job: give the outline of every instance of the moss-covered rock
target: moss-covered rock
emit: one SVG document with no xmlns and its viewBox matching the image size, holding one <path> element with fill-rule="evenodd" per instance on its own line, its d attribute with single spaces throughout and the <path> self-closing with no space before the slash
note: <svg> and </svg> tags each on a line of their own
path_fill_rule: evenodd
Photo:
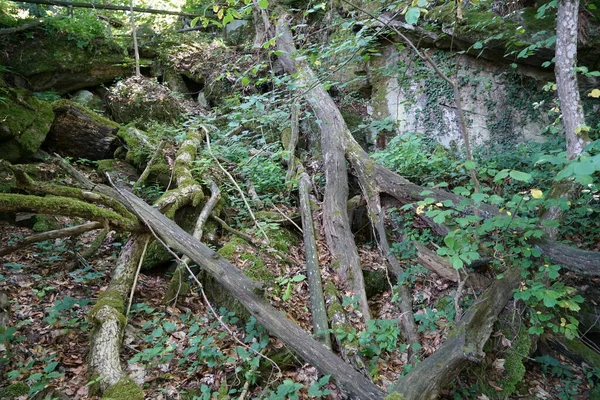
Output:
<svg viewBox="0 0 600 400">
<path fill-rule="evenodd" d="M 43 215 L 37 215 L 35 219 L 36 221 L 32 228 L 33 232 L 45 232 L 58 229 L 60 228 L 60 226 L 54 217 Z"/>
<path fill-rule="evenodd" d="M 51 103 L 56 116 L 44 145 L 49 149 L 65 156 L 95 160 L 110 158 L 118 146 L 118 141 L 116 134 L 119 129 L 119 125 L 112 121 L 76 103 L 65 99 L 61 99 Z"/>
<path fill-rule="evenodd" d="M 39 149 L 50 129 L 54 116 L 51 105 L 43 101 L 38 100 L 32 93 L 22 89 L 14 89 L 6 87 L 0 78 L 0 98 L 4 98 L 0 103 L 0 158 L 13 163 L 25 160 L 32 155 Z"/>
<path fill-rule="evenodd" d="M 127 124 L 119 129 L 117 136 L 125 142 L 128 148 L 125 160 L 139 168 L 143 167 L 153 152 L 153 146 L 150 142 L 147 134 L 143 131 L 136 128 L 135 124 Z"/>
<path fill-rule="evenodd" d="M 97 86 L 103 83 L 110 83 L 118 77 L 123 77 L 131 74 L 131 68 L 124 63 L 125 57 L 124 50 L 111 40 L 94 40 L 94 46 L 80 47 L 81 41 L 70 40 L 62 34 L 49 33 L 44 27 L 15 35 L 3 46 L 3 50 L 0 54 L 0 63 L 16 73 L 26 78 L 34 91 L 39 92 L 53 90 L 61 94 L 73 92 L 79 89 Z"/>
<path fill-rule="evenodd" d="M 151 122 L 156 121 L 168 123 L 176 123 L 181 121 L 184 115 L 203 115 L 203 109 L 192 101 L 183 98 L 155 80 L 143 77 L 131 77 L 116 84 L 109 90 L 108 99 L 113 118 L 120 123 L 129 123 L 135 121 L 142 127 L 148 126 Z"/>
<path fill-rule="evenodd" d="M 120 380 L 120 381 L 106 389 L 103 394 L 103 399 L 108 400 L 144 400 L 144 392 L 134 381 L 129 378 L 124 378 Z"/>
</svg>

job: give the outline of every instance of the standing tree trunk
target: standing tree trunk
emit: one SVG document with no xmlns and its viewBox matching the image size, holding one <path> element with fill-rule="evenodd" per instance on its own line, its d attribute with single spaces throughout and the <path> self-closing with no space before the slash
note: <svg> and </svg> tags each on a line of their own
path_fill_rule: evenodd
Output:
<svg viewBox="0 0 600 400">
<path fill-rule="evenodd" d="M 580 156 L 584 149 L 590 141 L 586 128 L 585 120 L 578 86 L 576 69 L 577 63 L 578 25 L 579 0 L 559 0 L 558 5 L 556 35 L 555 74 L 558 94 L 562 116 L 562 121 L 565 131 L 567 146 L 567 159 L 572 160 Z M 569 181 L 563 181 L 554 183 L 548 195 L 549 198 L 574 198 L 579 190 L 579 185 Z M 546 209 L 540 221 L 559 221 L 564 213 L 557 205 Z M 553 240 L 558 234 L 558 228 L 545 227 L 544 229 Z"/>
<path fill-rule="evenodd" d="M 579 156 L 590 140 L 585 129 L 585 120 L 579 92 L 576 71 L 577 60 L 578 26 L 579 0 L 559 0 L 558 5 L 556 37 L 555 73 L 556 77 L 558 94 L 562 116 L 562 122 L 565 130 L 567 145 L 567 156 L 571 160 Z"/>
</svg>

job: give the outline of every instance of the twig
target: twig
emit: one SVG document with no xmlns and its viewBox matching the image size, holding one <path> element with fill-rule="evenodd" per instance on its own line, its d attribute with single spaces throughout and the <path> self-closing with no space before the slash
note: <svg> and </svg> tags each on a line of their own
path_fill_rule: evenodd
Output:
<svg viewBox="0 0 600 400">
<path fill-rule="evenodd" d="M 64 228 L 41 233 L 29 236 L 13 244 L 0 249 L 0 257 L 11 253 L 17 250 L 38 242 L 65 237 L 74 236 L 93 230 L 102 228 L 104 226 L 102 222 L 91 222 L 73 227 Z"/>
<path fill-rule="evenodd" d="M 237 230 L 229 226 L 225 221 L 213 214 L 211 217 L 212 218 L 216 221 L 227 231 L 235 235 L 236 235 L 245 240 L 249 243 L 255 246 L 257 246 L 252 237 Z"/>
<path fill-rule="evenodd" d="M 279 213 L 287 220 L 292 224 L 302 233 L 303 233 L 303 229 L 297 224 L 289 217 L 280 210 L 277 206 L 273 204 L 273 206 L 276 210 Z"/>
<path fill-rule="evenodd" d="M 166 143 L 166 141 L 162 140 L 159 144 L 157 148 L 151 158 L 148 162 L 144 170 L 138 179 L 138 181 L 134 184 L 134 188 L 136 188 L 143 184 L 149 175 L 152 166 L 153 166 L 157 159 L 159 155 L 162 151 Z"/>
<path fill-rule="evenodd" d="M 132 304 L 133 298 L 137 284 L 138 279 L 141 268 L 149 242 L 151 237 L 149 236 L 148 236 L 144 245 L 144 247 L 138 263 L 138 265 L 132 286 L 129 298 L 127 309 L 125 316 L 128 317 L 129 315 Z"/>
</svg>

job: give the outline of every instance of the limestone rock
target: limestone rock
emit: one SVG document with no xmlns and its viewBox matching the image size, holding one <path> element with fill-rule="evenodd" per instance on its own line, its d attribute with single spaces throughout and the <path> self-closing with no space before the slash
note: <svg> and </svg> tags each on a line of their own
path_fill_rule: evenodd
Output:
<svg viewBox="0 0 600 400">
<path fill-rule="evenodd" d="M 67 100 L 60 100 L 53 103 L 53 108 L 56 116 L 45 143 L 47 148 L 64 156 L 94 160 L 99 160 L 111 157 L 118 145 L 118 139 L 116 135 L 119 125 L 77 104 Z"/>
<path fill-rule="evenodd" d="M 43 142 L 50 128 L 54 115 L 50 104 L 39 100 L 31 93 L 23 89 L 15 89 L 3 87 L 0 79 L 0 97 L 4 98 L 0 103 L 0 158 L 13 163 L 23 161 L 35 153 Z"/>
</svg>

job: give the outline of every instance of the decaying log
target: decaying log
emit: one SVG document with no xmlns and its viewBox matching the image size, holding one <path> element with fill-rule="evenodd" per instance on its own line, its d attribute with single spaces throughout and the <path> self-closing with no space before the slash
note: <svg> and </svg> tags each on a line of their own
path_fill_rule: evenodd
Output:
<svg viewBox="0 0 600 400">
<path fill-rule="evenodd" d="M 296 351 L 300 356 L 313 365 L 323 373 L 332 375 L 340 386 L 360 399 L 381 399 L 385 397 L 385 393 L 364 376 L 345 363 L 323 345 L 315 340 L 298 326 L 284 317 L 262 297 L 260 285 L 252 280 L 209 248 L 196 240 L 171 221 L 133 194 L 121 191 L 119 195 L 131 211 L 136 213 L 169 247 L 188 256 L 198 265 L 204 269 L 220 283 L 230 293 L 245 306 L 252 315 L 272 334 L 278 337 L 285 343 Z"/>
<path fill-rule="evenodd" d="M 89 362 L 91 376 L 99 376 L 99 388 L 101 392 L 126 385 L 131 391 L 131 400 L 143 399 L 144 395 L 142 390 L 132 381 L 128 377 L 121 367 L 120 352 L 123 331 L 126 324 L 125 305 L 134 282 L 136 271 L 144 248 L 150 238 L 150 234 L 136 234 L 131 237 L 122 250 L 111 278 L 108 288 L 101 293 L 94 307 L 90 310 L 89 315 L 94 327 L 90 343 Z"/>
<path fill-rule="evenodd" d="M 331 339 L 328 330 L 328 322 L 324 299 L 315 235 L 309 196 L 310 181 L 306 173 L 302 173 L 299 180 L 298 185 L 300 204 L 300 212 L 302 217 L 302 221 L 307 277 L 309 288 L 312 319 L 313 327 L 313 331 L 318 340 L 331 349 Z"/>
<path fill-rule="evenodd" d="M 472 362 L 479 362 L 484 358 L 483 348 L 493 330 L 493 326 L 499 314 L 512 297 L 514 289 L 518 287 L 521 275 L 519 268 L 512 268 L 505 273 L 503 278 L 495 281 L 466 312 L 446 341 L 436 352 L 419 364 L 404 377 L 399 380 L 393 387 L 393 392 L 401 392 L 403 400 L 428 400 L 437 398 L 441 390 L 463 369 Z"/>
<path fill-rule="evenodd" d="M 323 155 L 326 183 L 323 204 L 323 224 L 328 245 L 331 251 L 336 272 L 349 286 L 355 294 L 359 296 L 359 306 L 366 322 L 371 318 L 364 285 L 364 280 L 357 248 L 351 230 L 347 211 L 348 191 L 348 172 L 346 164 L 343 136 L 346 132 L 351 135 L 337 107 L 328 94 L 319 85 L 310 90 L 306 90 L 317 81 L 313 72 L 304 61 L 299 61 L 292 58 L 296 51 L 292 35 L 289 28 L 289 17 L 286 13 L 280 17 L 277 27 L 277 47 L 280 52 L 279 59 L 288 75 L 293 75 L 300 90 L 304 90 L 303 94 L 320 123 L 321 131 L 321 143 Z"/>
<path fill-rule="evenodd" d="M 124 6 L 112 4 L 91 3 L 83 2 L 77 2 L 58 0 L 22 0 L 22 2 L 27 3 L 71 7 L 80 8 L 101 9 L 112 10 L 129 11 L 132 9 L 128 6 Z M 204 16 L 199 14 L 188 13 L 166 10 L 137 7 L 133 7 L 133 11 L 140 13 L 184 16 L 193 18 L 199 16 Z"/>
</svg>

